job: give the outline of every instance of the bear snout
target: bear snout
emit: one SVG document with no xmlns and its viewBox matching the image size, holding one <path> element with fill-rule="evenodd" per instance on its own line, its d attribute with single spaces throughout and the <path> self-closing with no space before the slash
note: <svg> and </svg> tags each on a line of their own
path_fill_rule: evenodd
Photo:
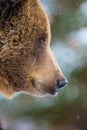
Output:
<svg viewBox="0 0 87 130">
<path fill-rule="evenodd" d="M 36 81 L 38 80 L 34 81 L 34 85 L 38 91 L 42 93 L 42 95 L 55 95 L 59 92 L 61 88 L 65 87 L 68 83 L 68 81 L 67 80 L 63 78 L 63 79 L 58 80 L 58 78 L 55 84 L 54 85 L 50 84 L 49 85 L 41 82 Z"/>
</svg>

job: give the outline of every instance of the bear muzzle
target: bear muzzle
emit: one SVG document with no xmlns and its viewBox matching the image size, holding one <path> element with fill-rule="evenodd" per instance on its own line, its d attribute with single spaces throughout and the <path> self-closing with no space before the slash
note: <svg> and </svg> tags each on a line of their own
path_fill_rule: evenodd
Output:
<svg viewBox="0 0 87 130">
<path fill-rule="evenodd" d="M 57 78 L 56 84 L 53 86 L 54 85 L 50 86 L 52 85 L 48 86 L 45 86 L 45 88 L 42 84 L 41 86 L 41 83 L 36 82 L 38 81 L 34 82 L 36 84 L 34 84 L 38 91 L 42 93 L 44 95 L 56 95 L 60 90 L 66 86 L 67 86 L 68 82 L 66 79 L 62 79 L 58 80 Z"/>
</svg>

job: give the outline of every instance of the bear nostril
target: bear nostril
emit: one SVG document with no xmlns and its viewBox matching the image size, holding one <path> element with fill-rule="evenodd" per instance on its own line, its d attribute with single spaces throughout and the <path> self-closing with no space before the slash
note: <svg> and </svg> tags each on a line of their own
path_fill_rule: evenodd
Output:
<svg viewBox="0 0 87 130">
<path fill-rule="evenodd" d="M 64 87 L 68 84 L 68 81 L 65 79 L 58 80 L 57 78 L 57 81 L 56 92 L 60 91 L 58 90 Z"/>
</svg>

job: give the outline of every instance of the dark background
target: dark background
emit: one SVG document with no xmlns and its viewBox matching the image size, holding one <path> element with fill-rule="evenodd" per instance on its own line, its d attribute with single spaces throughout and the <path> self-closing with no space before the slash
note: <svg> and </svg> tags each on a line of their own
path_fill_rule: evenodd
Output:
<svg viewBox="0 0 87 130">
<path fill-rule="evenodd" d="M 51 25 L 52 34 L 51 41 L 51 47 L 62 70 L 64 74 L 67 78 L 69 82 L 68 86 L 61 90 L 59 94 L 57 96 L 53 97 L 45 97 L 43 98 L 30 96 L 25 94 L 16 94 L 12 100 L 8 100 L 0 94 L 0 116 L 3 128 L 6 130 L 87 130 L 87 0 L 41 0 L 42 3 L 48 15 Z"/>
</svg>

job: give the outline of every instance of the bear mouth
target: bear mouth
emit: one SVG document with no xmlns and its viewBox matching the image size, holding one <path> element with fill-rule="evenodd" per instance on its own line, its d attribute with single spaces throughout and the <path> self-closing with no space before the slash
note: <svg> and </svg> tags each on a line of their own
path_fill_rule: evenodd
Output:
<svg viewBox="0 0 87 130">
<path fill-rule="evenodd" d="M 52 95 L 50 96 L 55 96 L 58 92 L 55 91 L 55 87 L 51 87 L 47 88 L 40 84 L 43 84 L 41 83 L 40 83 L 35 80 L 34 81 L 34 88 L 35 88 L 37 92 L 39 92 L 41 96 Z M 38 94 L 37 96 L 39 96 Z"/>
<path fill-rule="evenodd" d="M 35 88 L 38 93 L 39 94 L 35 96 L 48 96 L 46 95 L 50 96 L 54 96 L 58 94 L 58 92 L 54 91 L 50 91 L 39 89 L 38 86 Z"/>
<path fill-rule="evenodd" d="M 33 90 L 32 92 L 29 88 L 28 91 L 24 90 L 21 92 L 34 96 L 39 97 L 43 97 L 47 95 L 47 93 L 39 89 L 34 86 Z M 19 90 L 19 92 L 20 92 L 20 91 Z"/>
<path fill-rule="evenodd" d="M 47 93 L 38 89 L 35 89 L 41 94 L 37 96 L 46 96 L 47 94 Z"/>
<path fill-rule="evenodd" d="M 40 93 L 41 94 L 37 96 L 43 95 L 42 96 L 48 95 L 46 94 L 48 93 L 40 89 L 41 87 L 41 85 L 37 84 L 39 85 L 35 85 L 35 87 L 36 91 Z"/>
</svg>

